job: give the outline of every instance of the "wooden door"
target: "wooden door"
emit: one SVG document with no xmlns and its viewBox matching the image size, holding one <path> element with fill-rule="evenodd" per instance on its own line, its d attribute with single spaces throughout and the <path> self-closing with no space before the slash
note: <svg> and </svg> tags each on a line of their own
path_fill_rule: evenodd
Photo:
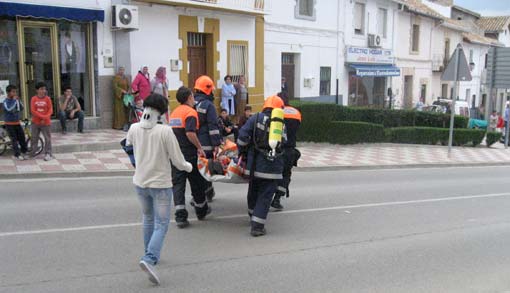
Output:
<svg viewBox="0 0 510 293">
<path fill-rule="evenodd" d="M 285 78 L 286 80 L 287 85 L 288 89 L 288 94 L 289 98 L 294 98 L 295 78 L 295 73 L 294 54 L 286 53 L 282 53 L 282 78 Z"/>
<path fill-rule="evenodd" d="M 412 93 L 413 89 L 413 76 L 405 76 L 404 79 L 404 107 L 405 109 L 409 109 L 413 108 L 413 97 Z"/>
<path fill-rule="evenodd" d="M 188 87 L 193 88 L 195 80 L 202 75 L 207 75 L 206 60 L 206 50 L 204 46 L 204 48 L 196 47 L 189 47 L 188 50 L 189 71 L 188 80 Z"/>
</svg>

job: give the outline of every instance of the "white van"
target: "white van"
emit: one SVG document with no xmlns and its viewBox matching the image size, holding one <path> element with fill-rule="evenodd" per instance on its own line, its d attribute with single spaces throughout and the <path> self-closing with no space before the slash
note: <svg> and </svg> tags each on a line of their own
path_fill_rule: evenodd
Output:
<svg viewBox="0 0 510 293">
<path fill-rule="evenodd" d="M 455 114 L 463 116 L 468 117 L 470 116 L 469 103 L 466 101 L 461 100 L 457 100 L 456 102 L 455 100 Z M 433 105 L 440 106 L 445 110 L 442 112 L 446 112 L 446 109 L 452 104 L 452 100 L 448 99 L 439 99 L 435 101 L 434 100 Z"/>
</svg>

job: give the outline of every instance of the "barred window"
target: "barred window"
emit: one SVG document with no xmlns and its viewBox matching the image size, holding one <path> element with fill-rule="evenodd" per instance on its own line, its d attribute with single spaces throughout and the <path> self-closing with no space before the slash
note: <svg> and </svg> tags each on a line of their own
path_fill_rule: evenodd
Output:
<svg viewBox="0 0 510 293">
<path fill-rule="evenodd" d="M 229 70 L 228 74 L 232 76 L 232 82 L 238 82 L 240 77 L 243 76 L 248 80 L 248 44 L 230 43 L 228 48 L 229 50 Z"/>
<path fill-rule="evenodd" d="M 320 95 L 330 95 L 331 83 L 331 67 L 320 67 Z"/>
</svg>

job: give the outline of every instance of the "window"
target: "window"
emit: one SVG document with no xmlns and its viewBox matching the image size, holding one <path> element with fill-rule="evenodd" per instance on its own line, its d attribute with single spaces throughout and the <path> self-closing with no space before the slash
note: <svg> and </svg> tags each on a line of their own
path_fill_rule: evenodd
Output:
<svg viewBox="0 0 510 293">
<path fill-rule="evenodd" d="M 421 86 L 420 95 L 420 101 L 421 101 L 425 103 L 426 101 L 427 90 L 427 86 L 426 84 L 422 84 Z"/>
<path fill-rule="evenodd" d="M 446 99 L 448 96 L 448 84 L 442 84 L 441 97 L 442 98 Z"/>
<path fill-rule="evenodd" d="M 412 47 L 411 45 L 412 52 L 419 52 L 420 30 L 420 26 L 416 24 L 413 24 L 412 29 Z"/>
<path fill-rule="evenodd" d="M 387 36 L 387 10 L 382 8 L 379 8 L 378 13 L 378 34 L 384 37 L 385 39 Z"/>
<path fill-rule="evenodd" d="M 488 63 L 488 54 L 485 54 L 485 63 L 484 68 L 487 69 Z"/>
<path fill-rule="evenodd" d="M 474 63 L 474 53 L 472 49 L 469 51 L 469 63 Z"/>
<path fill-rule="evenodd" d="M 445 39 L 444 60 L 443 58 L 444 67 L 446 68 L 447 65 L 450 57 L 450 41 L 449 39 Z"/>
<path fill-rule="evenodd" d="M 468 101 L 469 101 L 469 99 L 471 95 L 471 89 L 466 89 L 466 96 L 465 100 Z"/>
<path fill-rule="evenodd" d="M 296 18 L 311 20 L 315 20 L 316 15 L 315 8 L 315 0 L 296 0 L 295 15 Z"/>
<path fill-rule="evenodd" d="M 320 67 L 320 95 L 330 95 L 331 83 L 331 67 Z"/>
<path fill-rule="evenodd" d="M 364 35 L 365 31 L 364 29 L 365 23 L 365 4 L 361 3 L 355 3 L 354 24 L 354 28 L 355 34 L 362 35 Z"/>
<path fill-rule="evenodd" d="M 248 42 L 242 41 L 228 41 L 228 53 L 229 59 L 228 70 L 228 74 L 232 76 L 232 82 L 238 82 L 240 77 L 243 76 L 248 80 Z"/>
</svg>

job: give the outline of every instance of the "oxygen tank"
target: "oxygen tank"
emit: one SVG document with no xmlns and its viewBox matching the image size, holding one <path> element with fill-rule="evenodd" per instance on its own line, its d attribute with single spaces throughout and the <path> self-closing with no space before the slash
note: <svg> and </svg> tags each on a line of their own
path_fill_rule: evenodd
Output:
<svg viewBox="0 0 510 293">
<path fill-rule="evenodd" d="M 271 119 L 268 142 L 271 149 L 270 155 L 275 157 L 276 153 L 276 149 L 278 145 L 282 140 L 283 129 L 284 115 L 284 110 L 280 108 L 274 108 L 271 113 Z"/>
</svg>

